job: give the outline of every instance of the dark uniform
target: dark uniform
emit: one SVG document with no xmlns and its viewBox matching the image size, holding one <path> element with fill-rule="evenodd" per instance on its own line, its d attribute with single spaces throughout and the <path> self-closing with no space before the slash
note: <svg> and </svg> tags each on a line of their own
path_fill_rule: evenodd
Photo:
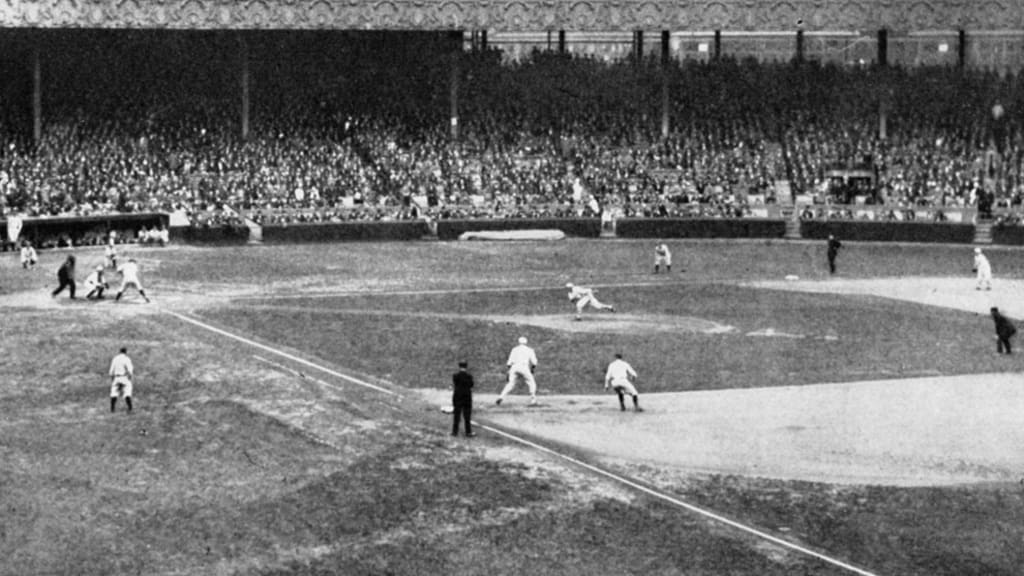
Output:
<svg viewBox="0 0 1024 576">
<path fill-rule="evenodd" d="M 464 421 L 464 428 L 467 437 L 475 436 L 471 427 L 472 397 L 472 389 L 474 385 L 474 379 L 467 369 L 468 363 L 459 361 L 459 371 L 452 376 L 453 390 L 452 402 L 453 406 L 453 421 L 452 436 L 458 436 L 460 416 Z"/>
<path fill-rule="evenodd" d="M 832 235 L 830 235 L 828 239 L 827 250 L 827 255 L 830 273 L 833 274 L 836 272 L 836 268 L 835 261 L 839 251 L 842 246 L 841 242 Z"/>
<path fill-rule="evenodd" d="M 66 260 L 61 266 L 58 271 L 58 276 L 59 286 L 52 292 L 52 296 L 56 297 L 65 287 L 69 288 L 70 299 L 75 299 L 75 292 L 76 288 L 75 281 L 75 257 L 72 255 L 68 255 Z"/>
<path fill-rule="evenodd" d="M 997 345 L 997 352 L 1002 354 L 1005 347 L 1005 354 L 1012 354 L 1010 339 L 1017 331 L 1013 323 L 1006 317 L 1002 315 L 996 307 L 992 307 L 991 312 L 995 325 L 995 329 L 998 340 Z"/>
</svg>

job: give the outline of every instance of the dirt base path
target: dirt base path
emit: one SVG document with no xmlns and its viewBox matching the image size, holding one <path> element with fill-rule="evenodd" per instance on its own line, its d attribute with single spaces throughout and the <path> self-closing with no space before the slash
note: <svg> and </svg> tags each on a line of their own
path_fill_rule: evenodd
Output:
<svg viewBox="0 0 1024 576">
<path fill-rule="evenodd" d="M 541 408 L 527 408 L 525 397 L 511 398 L 499 408 L 493 405 L 494 395 L 478 395 L 476 415 L 485 420 L 540 437 L 577 446 L 609 464 L 652 465 L 661 469 L 842 483 L 914 486 L 1021 481 L 1024 474 L 1024 374 L 982 374 L 774 388 L 641 395 L 644 413 L 620 412 L 616 396 L 543 396 Z M 761 288 L 882 297 L 985 314 L 995 305 L 1014 318 L 1024 318 L 1024 280 L 996 280 L 991 291 L 976 291 L 972 278 L 902 278 L 850 280 L 758 282 L 746 285 Z M 451 403 L 446 391 L 422 391 L 427 400 L 440 408 Z"/>
<path fill-rule="evenodd" d="M 616 396 L 542 396 L 540 407 L 527 407 L 527 397 L 511 397 L 500 407 L 493 405 L 495 395 L 476 396 L 475 418 L 580 448 L 609 463 L 643 464 L 686 471 L 843 483 L 913 486 L 1018 481 L 1024 476 L 1024 374 L 989 374 L 975 376 L 907 379 L 793 387 L 641 395 L 642 413 L 620 412 Z M 439 408 L 451 403 L 447 391 L 423 390 L 424 397 Z M 438 410 L 439 418 L 451 418 Z"/>
</svg>

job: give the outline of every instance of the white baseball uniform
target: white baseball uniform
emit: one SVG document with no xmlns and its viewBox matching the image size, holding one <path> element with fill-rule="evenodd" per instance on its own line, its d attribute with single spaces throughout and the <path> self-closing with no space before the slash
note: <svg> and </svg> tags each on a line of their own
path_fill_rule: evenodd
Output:
<svg viewBox="0 0 1024 576">
<path fill-rule="evenodd" d="M 132 379 L 134 370 L 131 359 L 125 353 L 119 353 L 112 359 L 109 370 L 109 374 L 112 378 L 111 392 L 110 393 L 111 398 L 123 397 L 130 398 L 133 392 Z"/>
<path fill-rule="evenodd" d="M 637 376 L 635 371 L 630 364 L 618 357 L 608 365 L 605 377 L 605 384 L 606 390 L 609 386 L 617 391 L 621 391 L 632 396 L 637 396 L 638 392 L 633 383 Z"/>
<path fill-rule="evenodd" d="M 105 267 L 110 268 L 117 268 L 117 251 L 113 243 L 113 239 L 111 242 L 106 245 L 105 250 Z"/>
<path fill-rule="evenodd" d="M 517 383 L 521 380 L 527 385 L 531 398 L 531 404 L 536 404 L 536 383 L 532 370 L 539 364 L 534 350 L 526 344 L 518 344 L 511 351 L 507 361 L 508 371 L 508 381 L 499 397 L 499 402 L 514 389 Z"/>
<path fill-rule="evenodd" d="M 663 243 L 656 246 L 655 251 L 655 269 L 657 270 L 659 266 L 665 266 L 667 270 L 671 266 L 672 262 L 671 252 L 666 244 Z"/>
<path fill-rule="evenodd" d="M 975 253 L 974 260 L 974 267 L 976 271 L 976 288 L 979 290 L 991 290 L 991 285 L 992 275 L 990 263 L 985 255 L 979 251 Z"/>
<path fill-rule="evenodd" d="M 93 270 L 85 279 L 85 286 L 87 290 L 87 294 L 92 294 L 93 290 L 99 292 L 98 296 L 102 297 L 102 292 L 105 287 L 103 286 L 104 282 L 101 271 L 97 270 Z"/>
<path fill-rule="evenodd" d="M 37 254 L 33 246 L 25 245 L 21 247 L 20 256 L 21 265 L 25 268 L 34 267 L 38 261 Z"/>
<path fill-rule="evenodd" d="M 584 309 L 588 305 L 596 309 L 605 310 L 614 310 L 613 306 L 604 304 L 597 300 L 592 289 L 576 285 L 572 285 L 569 289 L 568 297 L 571 302 L 574 302 L 577 310 L 576 318 L 579 319 Z"/>
</svg>

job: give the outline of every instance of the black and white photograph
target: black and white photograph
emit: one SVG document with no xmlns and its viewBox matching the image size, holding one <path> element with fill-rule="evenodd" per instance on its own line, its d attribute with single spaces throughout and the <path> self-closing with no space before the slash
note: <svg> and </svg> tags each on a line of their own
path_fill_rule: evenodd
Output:
<svg viewBox="0 0 1024 576">
<path fill-rule="evenodd" d="M 1024 0 L 0 0 L 0 576 L 1024 576 L 1024 360 L 1016 334 L 1024 306 Z"/>
</svg>

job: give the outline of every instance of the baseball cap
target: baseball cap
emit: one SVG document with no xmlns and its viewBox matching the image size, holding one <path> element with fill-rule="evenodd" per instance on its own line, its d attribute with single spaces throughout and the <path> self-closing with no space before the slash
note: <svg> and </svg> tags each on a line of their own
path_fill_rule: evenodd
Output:
<svg viewBox="0 0 1024 576">
<path fill-rule="evenodd" d="M 565 286 L 568 288 L 572 288 L 574 286 L 573 283 L 569 282 L 568 284 L 567 282 Z"/>
<path fill-rule="evenodd" d="M 103 266 L 97 266 L 96 269 L 96 271 L 101 272 L 104 270 Z"/>
<path fill-rule="evenodd" d="M 975 248 L 974 251 L 976 254 L 980 254 L 982 252 L 981 248 Z"/>
<path fill-rule="evenodd" d="M 526 344 L 528 341 L 526 337 L 521 337 L 518 339 L 518 343 L 521 344 Z"/>
</svg>

